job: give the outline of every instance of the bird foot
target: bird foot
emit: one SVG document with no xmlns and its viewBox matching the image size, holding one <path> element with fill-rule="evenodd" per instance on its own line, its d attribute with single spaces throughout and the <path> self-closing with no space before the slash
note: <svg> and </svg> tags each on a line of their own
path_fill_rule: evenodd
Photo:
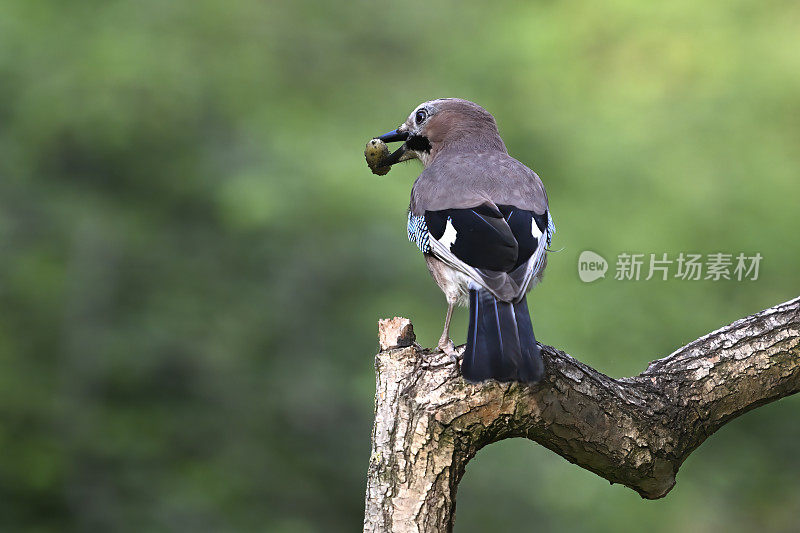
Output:
<svg viewBox="0 0 800 533">
<path fill-rule="evenodd" d="M 439 341 L 438 346 L 439 349 L 453 360 L 453 362 L 458 362 L 460 358 L 460 354 L 456 349 L 454 344 L 452 340 L 448 338 L 444 339 L 444 338 Z"/>
<path fill-rule="evenodd" d="M 423 362 L 422 367 L 426 369 L 440 368 L 454 364 L 458 367 L 461 360 L 462 356 L 455 347 L 454 343 L 449 338 L 445 340 L 441 340 L 436 347 L 448 356 L 448 360 L 436 363 L 430 362 Z"/>
</svg>

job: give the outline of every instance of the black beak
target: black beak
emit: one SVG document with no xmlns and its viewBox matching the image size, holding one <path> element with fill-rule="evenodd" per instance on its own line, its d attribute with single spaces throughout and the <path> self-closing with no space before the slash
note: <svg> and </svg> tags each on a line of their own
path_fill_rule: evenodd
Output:
<svg viewBox="0 0 800 533">
<path fill-rule="evenodd" d="M 380 163 L 382 167 L 387 167 L 404 160 L 408 148 L 403 144 Z M 393 142 L 403 141 L 407 140 L 409 136 L 408 132 L 401 132 L 396 129 L 386 133 L 376 138 L 386 143 Z"/>
<path fill-rule="evenodd" d="M 403 141 L 407 140 L 408 136 L 409 136 L 408 132 L 401 132 L 395 129 L 380 136 L 376 138 L 386 143 L 392 142 Z"/>
</svg>

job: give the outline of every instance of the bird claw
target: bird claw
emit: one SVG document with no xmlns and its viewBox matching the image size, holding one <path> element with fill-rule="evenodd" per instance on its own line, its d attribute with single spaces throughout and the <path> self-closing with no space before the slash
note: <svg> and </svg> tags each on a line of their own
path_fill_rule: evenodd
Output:
<svg viewBox="0 0 800 533">
<path fill-rule="evenodd" d="M 447 360 L 438 363 L 425 361 L 421 365 L 423 369 L 428 369 L 439 368 L 455 364 L 458 366 L 462 358 L 462 354 L 457 350 L 453 342 L 449 339 L 446 341 L 440 341 L 437 346 L 439 350 L 449 357 Z"/>
<path fill-rule="evenodd" d="M 452 340 L 448 338 L 440 340 L 438 344 L 438 348 L 445 354 L 449 356 L 453 362 L 458 363 L 461 356 L 456 349 L 454 344 Z"/>
</svg>

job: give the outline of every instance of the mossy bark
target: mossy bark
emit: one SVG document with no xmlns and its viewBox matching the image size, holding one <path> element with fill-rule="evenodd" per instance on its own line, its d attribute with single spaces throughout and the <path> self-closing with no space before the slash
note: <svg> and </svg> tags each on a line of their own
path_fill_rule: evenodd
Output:
<svg viewBox="0 0 800 533">
<path fill-rule="evenodd" d="M 717 429 L 740 414 L 800 390 L 800 297 L 736 322 L 688 344 L 667 357 L 651 363 L 645 371 L 632 378 L 612 379 L 553 347 L 543 346 L 547 377 L 535 386 L 492 382 L 469 384 L 461 378 L 457 366 L 443 352 L 426 350 L 414 343 L 410 322 L 406 320 L 381 321 L 381 350 L 375 361 L 377 383 L 374 425 L 366 495 L 364 532 L 451 532 L 454 523 L 456 491 L 467 463 L 484 445 L 511 437 L 527 437 L 574 463 L 610 481 L 630 487 L 646 499 L 663 498 L 675 484 L 675 475 L 686 457 Z"/>
</svg>

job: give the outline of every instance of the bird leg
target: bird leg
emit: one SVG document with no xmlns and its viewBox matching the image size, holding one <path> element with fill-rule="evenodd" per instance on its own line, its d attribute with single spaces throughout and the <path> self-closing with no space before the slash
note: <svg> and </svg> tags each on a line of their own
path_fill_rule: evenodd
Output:
<svg viewBox="0 0 800 533">
<path fill-rule="evenodd" d="M 438 343 L 438 348 L 451 357 L 454 361 L 458 361 L 458 353 L 455 348 L 453 341 L 449 338 L 449 331 L 450 323 L 455 303 L 448 300 L 448 307 L 446 315 L 443 333 Z"/>
</svg>

